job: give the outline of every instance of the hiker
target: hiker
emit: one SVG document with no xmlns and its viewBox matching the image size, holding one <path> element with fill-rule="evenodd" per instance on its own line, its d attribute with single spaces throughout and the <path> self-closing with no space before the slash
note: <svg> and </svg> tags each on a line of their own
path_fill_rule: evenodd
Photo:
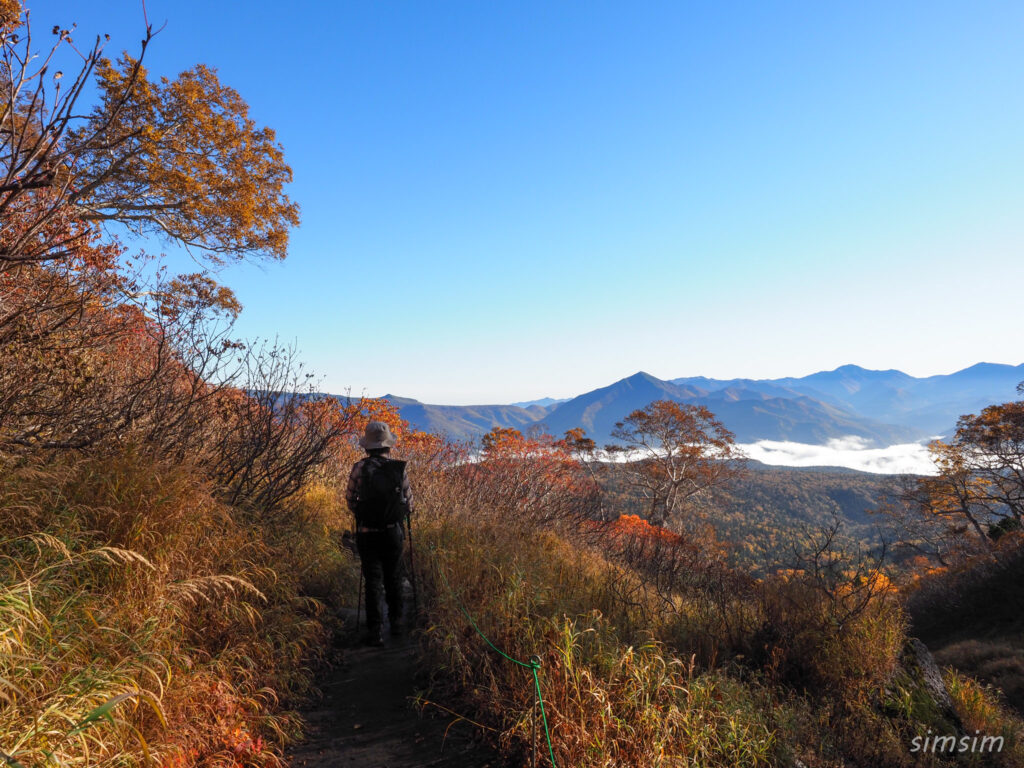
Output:
<svg viewBox="0 0 1024 768">
<path fill-rule="evenodd" d="M 346 492 L 347 505 L 356 517 L 356 543 L 365 584 L 365 601 L 368 632 L 364 642 L 370 645 L 382 645 L 382 586 L 388 608 L 388 617 L 391 635 L 400 636 L 404 629 L 402 585 L 403 574 L 402 561 L 404 538 L 403 521 L 413 510 L 413 496 L 406 469 L 406 462 L 390 459 L 387 455 L 397 439 L 385 422 L 373 421 L 366 426 L 364 435 L 359 442 L 369 455 L 355 463 L 351 471 Z"/>
</svg>

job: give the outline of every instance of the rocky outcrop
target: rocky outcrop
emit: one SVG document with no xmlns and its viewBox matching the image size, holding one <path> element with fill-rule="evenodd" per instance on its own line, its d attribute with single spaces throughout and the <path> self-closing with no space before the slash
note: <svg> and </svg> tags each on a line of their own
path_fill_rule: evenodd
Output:
<svg viewBox="0 0 1024 768">
<path fill-rule="evenodd" d="M 959 734 L 963 732 L 963 726 L 953 706 L 953 702 L 943 680 L 941 672 L 927 646 L 917 638 L 908 638 L 901 652 L 898 666 L 885 691 L 884 707 L 889 713 L 926 724 L 937 732 Z"/>
</svg>

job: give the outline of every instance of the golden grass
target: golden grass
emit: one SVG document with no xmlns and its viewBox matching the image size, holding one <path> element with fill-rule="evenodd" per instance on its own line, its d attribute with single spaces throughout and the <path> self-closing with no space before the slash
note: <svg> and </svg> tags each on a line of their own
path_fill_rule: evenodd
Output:
<svg viewBox="0 0 1024 768">
<path fill-rule="evenodd" d="M 970 639 L 949 644 L 935 653 L 938 663 L 951 666 L 980 681 L 994 685 L 1001 690 L 1008 702 L 1020 712 L 1024 710 L 1024 642 L 1018 638 L 1018 643 L 1012 643 L 1005 639 Z"/>
<path fill-rule="evenodd" d="M 500 649 L 523 662 L 536 653 L 556 761 L 561 767 L 732 766 L 806 765 L 939 766 L 954 764 L 908 752 L 909 737 L 922 730 L 912 708 L 884 713 L 881 700 L 905 633 L 901 612 L 886 591 L 856 614 L 846 615 L 855 593 L 843 588 L 824 593 L 814 582 L 791 577 L 753 582 L 696 560 L 669 600 L 636 570 L 559 515 L 520 515 L 487 486 L 486 474 L 423 461 L 414 478 L 421 505 L 413 524 L 422 617 L 422 652 L 432 676 L 432 695 L 496 731 L 500 744 L 513 756 L 528 752 L 533 722 L 533 683 L 530 671 L 499 656 L 475 631 L 462 608 Z M 287 510 L 275 509 L 272 519 L 226 505 L 196 473 L 128 449 L 106 456 L 0 466 L 0 747 L 20 765 L 119 766 L 278 766 L 286 743 L 300 734 L 301 722 L 286 708 L 310 689 L 310 666 L 323 651 L 339 605 L 354 603 L 357 574 L 353 557 L 337 541 L 349 521 L 339 494 L 344 480 L 336 467 L 314 479 Z M 1008 747 L 993 765 L 1021 768 L 1020 722 L 975 681 L 950 673 L 947 682 L 965 727 L 1005 736 Z"/>
<path fill-rule="evenodd" d="M 878 768 L 935 768 L 960 764 L 945 757 L 911 752 L 911 738 L 929 727 L 912 708 L 895 711 L 887 697 L 905 637 L 906 624 L 895 593 L 887 589 L 866 591 L 863 575 L 828 586 L 800 573 L 750 582 L 698 558 L 669 601 L 663 589 L 651 589 L 643 575 L 596 546 L 569 522 L 548 524 L 513 514 L 498 494 L 490 506 L 486 487 L 463 495 L 456 479 L 442 474 L 418 478 L 429 485 L 431 502 L 415 520 L 425 625 L 422 635 L 426 666 L 432 670 L 430 695 L 498 733 L 497 739 L 512 755 L 529 756 L 533 718 L 531 673 L 491 650 L 463 613 L 463 606 L 483 633 L 502 651 L 524 662 L 535 653 L 542 661 L 540 676 L 558 766 L 755 766 L 803 764 L 809 768 L 868 765 Z M 1021 723 L 1002 709 L 990 712 L 986 727 L 1011 732 Z M 539 764 L 549 765 L 542 735 Z M 1013 757 L 997 764 L 1019 768 Z"/>
<path fill-rule="evenodd" d="M 944 680 L 954 704 L 954 708 L 961 720 L 966 734 L 1002 738 L 1002 747 L 999 751 L 965 756 L 963 764 L 1001 768 L 1024 768 L 1024 723 L 1014 716 L 999 702 L 997 694 L 990 686 L 983 685 L 951 668 L 946 668 L 944 675 Z"/>
<path fill-rule="evenodd" d="M 734 680 L 715 671 L 698 672 L 692 660 L 677 657 L 637 622 L 642 607 L 624 605 L 609 588 L 609 579 L 630 577 L 600 555 L 555 534 L 501 524 L 478 517 L 475 525 L 421 522 L 423 578 L 431 597 L 426 638 L 436 669 L 445 671 L 435 684 L 462 692 L 465 702 L 489 718 L 507 748 L 522 750 L 530 739 L 533 690 L 530 672 L 500 657 L 476 634 L 459 607 L 464 605 L 484 634 L 509 655 L 524 661 L 535 653 L 542 659 L 541 683 L 558 766 L 771 766 L 776 749 L 775 734 L 755 703 L 757 696 Z"/>
<path fill-rule="evenodd" d="M 324 648 L 326 635 L 323 603 L 338 596 L 328 587 L 318 602 L 305 593 L 303 574 L 315 569 L 326 577 L 351 573 L 352 563 L 327 537 L 315 511 L 296 506 L 294 526 L 277 531 L 236 517 L 193 472 L 127 451 L 104 458 L 40 465 L 6 466 L 0 479 L 0 657 L 0 746 L 21 765 L 278 765 L 283 743 L 300 733 L 298 717 L 282 709 L 281 698 L 298 696 L 310 687 L 308 664 Z"/>
</svg>

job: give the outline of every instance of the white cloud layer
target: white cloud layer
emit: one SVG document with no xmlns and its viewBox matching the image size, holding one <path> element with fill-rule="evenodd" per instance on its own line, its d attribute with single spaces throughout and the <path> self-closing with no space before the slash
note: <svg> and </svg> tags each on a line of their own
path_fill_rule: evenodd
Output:
<svg viewBox="0 0 1024 768">
<path fill-rule="evenodd" d="M 926 445 L 921 443 L 898 444 L 882 448 L 868 448 L 866 439 L 856 436 L 830 439 L 825 445 L 815 445 L 784 441 L 761 440 L 755 443 L 737 445 L 750 458 L 771 465 L 799 467 L 816 466 L 838 466 L 864 471 L 885 474 L 935 474 L 935 468 L 929 457 Z"/>
</svg>

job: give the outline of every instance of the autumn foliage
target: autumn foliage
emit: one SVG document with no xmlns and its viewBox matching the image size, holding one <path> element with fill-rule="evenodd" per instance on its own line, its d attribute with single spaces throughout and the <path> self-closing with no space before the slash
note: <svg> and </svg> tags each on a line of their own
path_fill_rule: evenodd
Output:
<svg viewBox="0 0 1024 768">
<path fill-rule="evenodd" d="M 612 435 L 620 443 L 608 447 L 614 452 L 625 454 L 630 460 L 624 465 L 630 484 L 644 497 L 646 518 L 657 524 L 679 526 L 691 521 L 693 516 L 692 504 L 713 489 L 726 483 L 739 472 L 735 462 L 742 457 L 734 446 L 734 436 L 706 407 L 678 403 L 670 400 L 658 400 L 632 412 L 621 422 L 617 423 Z"/>
<path fill-rule="evenodd" d="M 418 584 L 423 604 L 421 651 L 430 668 L 445 671 L 430 693 L 471 711 L 512 755 L 528 745 L 534 695 L 521 670 L 483 646 L 466 615 L 507 653 L 542 659 L 544 694 L 559 766 L 790 765 L 797 753 L 806 765 L 910 765 L 894 745 L 924 721 L 884 714 L 904 635 L 903 609 L 881 563 L 839 550 L 832 535 L 802 553 L 799 565 L 761 577 L 729 563 L 728 551 L 694 504 L 737 472 L 734 438 L 708 410 L 662 401 L 631 413 L 617 428 L 623 462 L 605 463 L 581 429 L 559 437 L 497 428 L 470 446 L 412 429 L 387 400 L 324 397 L 289 348 L 234 338 L 239 301 L 207 272 L 172 276 L 110 235 L 104 224 L 181 243 L 206 262 L 283 256 L 298 211 L 283 190 L 291 175 L 273 133 L 252 123 L 243 100 L 201 64 L 172 79 L 150 80 L 141 60 L 155 35 L 149 29 L 139 55 L 108 61 L 100 44 L 84 49 L 82 69 L 57 89 L 45 54 L 35 63 L 20 5 L 0 2 L 0 48 L 11 79 L 0 107 L 0 745 L 5 761 L 29 765 L 277 766 L 303 724 L 288 708 L 312 693 L 313 675 L 356 592 L 355 562 L 339 540 L 352 521 L 343 504 L 345 482 L 366 423 L 384 420 L 399 437 L 393 454 L 408 460 L 417 497 Z M 1019 571 L 1020 407 L 1009 403 L 963 419 L 953 442 L 933 448 L 944 472 L 914 488 L 928 533 L 982 544 L 977 550 L 1018 552 L 991 572 L 1008 579 Z M 617 515 L 602 493 L 602 472 L 621 472 L 645 501 L 641 515 Z M 1010 722 L 963 684 L 985 722 Z M 95 110 L 74 108 L 91 85 L 99 92 Z M 957 595 L 974 600 L 982 588 L 965 578 Z M 74 44 L 70 30 L 56 29 L 54 50 Z"/>
<path fill-rule="evenodd" d="M 591 516 L 597 502 L 598 488 L 574 449 L 574 445 L 566 439 L 560 440 L 545 434 L 524 435 L 517 430 L 506 428 L 495 428 L 483 436 L 478 456 L 461 464 L 452 474 L 454 479 L 474 503 L 521 521 L 531 521 L 540 524 L 556 521 L 578 520 Z"/>
<path fill-rule="evenodd" d="M 59 79 L 48 67 L 59 48 L 79 45 L 68 30 L 54 29 L 54 47 L 37 58 L 24 17 L 9 4 L 0 8 L 0 52 L 7 80 L 0 102 L 0 626 L 0 751 L 21 765 L 277 765 L 283 743 L 298 733 L 299 722 L 281 707 L 310 689 L 309 664 L 322 654 L 330 629 L 353 563 L 324 531 L 340 520 L 311 493 L 358 425 L 355 412 L 336 400 L 316 398 L 292 350 L 233 338 L 238 301 L 206 272 L 173 275 L 112 237 L 107 225 L 123 225 L 122 232 L 155 233 L 191 248 L 198 258 L 282 257 L 297 211 L 282 190 L 291 176 L 272 134 L 249 121 L 243 100 L 202 66 L 169 81 L 150 82 L 139 58 L 103 59 L 101 42 L 83 50 L 82 70 Z M 100 93 L 95 111 L 74 107 L 91 85 Z"/>
<path fill-rule="evenodd" d="M 1024 522 L 1024 400 L 986 407 L 981 413 L 962 416 L 951 439 L 933 441 L 928 447 L 937 472 L 932 476 L 906 478 L 895 502 L 884 509 L 899 546 L 913 556 L 928 559 L 930 567 L 953 568 L 977 557 L 996 557 L 997 541 L 1006 534 L 1020 531 Z"/>
<path fill-rule="evenodd" d="M 622 515 L 604 529 L 609 538 L 617 540 L 630 539 L 651 540 L 664 543 L 671 546 L 680 546 L 686 541 L 683 537 L 659 526 L 653 525 L 646 520 L 636 515 Z"/>
<path fill-rule="evenodd" d="M 219 83 L 215 71 L 200 64 L 171 80 L 150 81 L 142 60 L 156 33 L 148 27 L 137 58 L 126 54 L 114 63 L 104 56 L 104 42 L 98 38 L 91 47 L 79 47 L 69 29 L 55 28 L 52 47 L 43 53 L 33 48 L 26 13 L 19 24 L 0 29 L 6 83 L 0 103 L 0 265 L 37 263 L 73 257 L 104 224 L 115 223 L 133 233 L 156 235 L 185 246 L 214 261 L 255 256 L 284 258 L 289 230 L 298 223 L 298 208 L 283 191 L 292 176 L 272 130 L 257 127 L 248 116 L 248 107 L 235 91 Z M 66 75 L 51 68 L 59 52 L 70 47 L 80 54 L 81 67 Z M 90 111 L 81 106 L 82 96 L 92 84 L 98 91 L 97 105 Z M 0 10 L 11 19 L 11 6 Z"/>
</svg>

